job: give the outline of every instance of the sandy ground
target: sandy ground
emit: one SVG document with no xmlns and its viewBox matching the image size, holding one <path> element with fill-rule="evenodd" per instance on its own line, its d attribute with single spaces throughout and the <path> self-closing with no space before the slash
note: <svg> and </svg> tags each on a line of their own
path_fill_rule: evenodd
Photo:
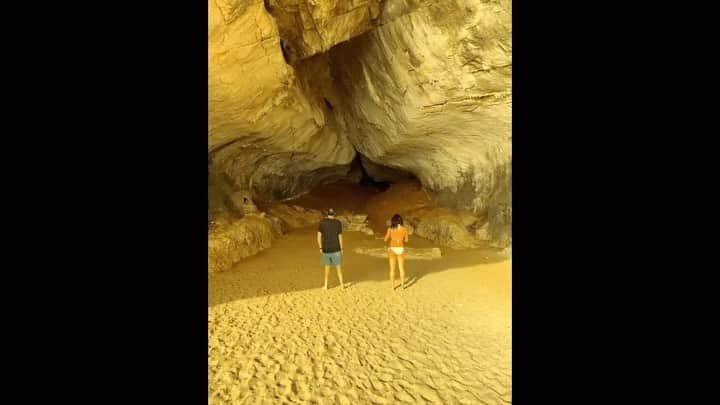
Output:
<svg viewBox="0 0 720 405">
<path fill-rule="evenodd" d="M 323 290 L 323 271 L 315 240 L 315 229 L 295 231 L 276 241 L 271 248 L 245 260 L 230 271 L 209 276 L 209 404 L 275 404 L 290 403 L 353 404 L 439 403 L 450 404 L 503 404 L 511 402 L 511 264 L 490 250 L 444 251 L 441 260 L 407 261 L 408 282 L 405 290 L 390 291 L 387 260 L 354 253 L 355 247 L 382 248 L 382 241 L 360 233 L 346 232 L 345 239 L 344 277 L 348 289 L 340 290 L 334 269 L 331 274 L 329 291 Z M 411 236 L 411 246 L 426 248 L 434 246 L 428 241 Z"/>
</svg>

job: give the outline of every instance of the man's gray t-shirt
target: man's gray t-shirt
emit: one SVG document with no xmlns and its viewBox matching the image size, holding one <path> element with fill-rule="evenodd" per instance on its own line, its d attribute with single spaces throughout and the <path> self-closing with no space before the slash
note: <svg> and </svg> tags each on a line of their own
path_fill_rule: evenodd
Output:
<svg viewBox="0 0 720 405">
<path fill-rule="evenodd" d="M 318 230 L 322 235 L 321 239 L 322 245 L 322 249 L 324 253 L 332 253 L 341 251 L 338 235 L 342 234 L 342 223 L 336 219 L 324 218 L 320 220 Z"/>
</svg>

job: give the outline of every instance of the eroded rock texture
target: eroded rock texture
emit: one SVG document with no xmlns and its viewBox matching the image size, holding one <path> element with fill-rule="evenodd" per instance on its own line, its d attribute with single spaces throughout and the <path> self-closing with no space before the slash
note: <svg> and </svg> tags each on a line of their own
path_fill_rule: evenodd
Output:
<svg viewBox="0 0 720 405">
<path fill-rule="evenodd" d="M 465 0 L 437 0 L 416 2 L 388 2 L 386 10 L 395 4 L 396 17 L 366 34 L 335 47 L 330 51 L 333 78 L 342 103 L 335 109 L 340 127 L 361 154 L 376 163 L 413 173 L 428 189 L 432 190 L 440 204 L 480 212 L 491 210 L 502 212 L 510 203 L 511 125 L 511 36 L 510 1 L 486 2 Z M 498 234 L 509 232 L 509 223 L 503 214 L 491 215 L 491 221 L 506 221 L 495 223 Z"/>
<path fill-rule="evenodd" d="M 224 223 L 209 232 L 208 241 L 208 272 L 219 272 L 228 270 L 236 263 L 246 257 L 251 256 L 269 247 L 273 239 L 279 235 L 279 230 L 275 227 L 270 219 L 263 215 L 249 214 L 240 219 L 231 223 Z"/>
<path fill-rule="evenodd" d="M 268 10 L 277 21 L 282 39 L 283 49 L 289 61 L 293 62 L 328 50 L 336 44 L 345 41 L 365 32 L 374 26 L 375 20 L 379 17 L 381 0 L 265 0 Z"/>
<path fill-rule="evenodd" d="M 479 225 L 474 225 L 482 222 L 481 219 L 471 214 L 459 214 L 446 208 L 436 208 L 434 209 L 422 209 L 410 212 L 406 216 L 406 221 L 409 226 L 413 226 L 415 234 L 438 243 L 442 245 L 456 249 L 461 249 L 472 248 L 480 246 L 486 234 L 480 233 L 476 233 L 475 230 Z"/>
<path fill-rule="evenodd" d="M 368 220 L 367 215 L 363 214 L 343 214 L 336 217 L 342 224 L 343 232 L 361 232 L 367 235 L 374 235 L 373 231 L 368 225 Z"/>
<path fill-rule="evenodd" d="M 248 190 L 256 197 L 267 200 L 292 198 L 323 182 L 337 180 L 348 173 L 355 151 L 347 137 L 338 133 L 334 116 L 321 94 L 331 93 L 328 62 L 322 57 L 305 61 L 296 66 L 287 65 L 282 52 L 278 27 L 274 18 L 268 13 L 262 0 L 211 0 L 210 5 L 209 48 L 209 136 L 210 170 L 231 180 L 238 189 Z"/>
<path fill-rule="evenodd" d="M 411 173 L 404 171 L 390 168 L 376 163 L 361 155 L 359 155 L 364 169 L 368 175 L 370 177 L 374 180 L 380 182 L 405 182 L 414 180 L 415 176 Z"/>
<path fill-rule="evenodd" d="M 268 214 L 273 217 L 278 218 L 288 229 L 295 229 L 311 227 L 316 227 L 322 217 L 322 213 L 317 210 L 307 209 L 297 206 L 293 206 L 282 204 L 278 204 L 268 208 Z"/>
<path fill-rule="evenodd" d="M 471 211 L 488 219 L 489 224 L 477 232 L 505 245 L 510 241 L 511 151 L 511 23 L 509 1 L 448 0 L 211 0 L 209 36 L 209 176 L 218 180 L 220 196 L 211 197 L 211 207 L 231 207 L 238 219 L 245 215 L 244 197 L 271 202 L 294 198 L 317 186 L 358 174 L 351 171 L 351 161 L 360 153 L 367 173 L 390 182 L 406 178 L 408 173 L 417 177 L 440 205 Z"/>
</svg>

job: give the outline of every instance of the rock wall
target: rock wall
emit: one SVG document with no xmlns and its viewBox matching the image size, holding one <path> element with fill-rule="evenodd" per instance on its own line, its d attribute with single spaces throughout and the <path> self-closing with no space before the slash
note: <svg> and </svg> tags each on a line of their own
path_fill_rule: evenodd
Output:
<svg viewBox="0 0 720 405">
<path fill-rule="evenodd" d="M 379 15 L 381 0 L 266 0 L 267 9 L 277 21 L 282 39 L 282 47 L 287 58 L 291 63 L 328 50 L 333 46 L 365 32 L 372 28 Z"/>
<path fill-rule="evenodd" d="M 295 229 L 311 227 L 317 227 L 322 216 L 321 212 L 317 210 L 303 208 L 298 206 L 291 206 L 283 204 L 278 204 L 270 207 L 267 211 L 269 215 L 278 219 L 289 229 Z"/>
<path fill-rule="evenodd" d="M 461 215 L 454 211 L 446 208 L 436 208 L 434 209 L 420 209 L 406 214 L 406 221 L 408 225 L 414 227 L 414 234 L 436 242 L 444 246 L 456 249 L 463 249 L 479 247 L 488 234 L 474 231 L 477 229 L 482 229 L 480 224 L 484 222 L 482 219 L 470 214 Z"/>
<path fill-rule="evenodd" d="M 343 232 L 359 232 L 363 233 L 367 235 L 374 235 L 373 231 L 368 225 L 368 219 L 366 214 L 341 214 L 336 217 L 342 224 Z"/>
<path fill-rule="evenodd" d="M 225 223 L 217 228 L 210 230 L 208 238 L 208 272 L 219 272 L 231 269 L 233 265 L 242 259 L 253 255 L 271 246 L 272 240 L 277 237 L 279 231 L 273 224 L 271 220 L 262 215 L 250 214 L 237 221 L 230 223 Z"/>
<path fill-rule="evenodd" d="M 437 204 L 473 212 L 488 218 L 489 224 L 479 232 L 505 244 L 510 243 L 511 203 L 511 24 L 509 0 L 214 0 L 209 2 L 209 172 L 229 186 L 214 188 L 224 195 L 211 198 L 211 207 L 238 207 L 237 201 L 247 195 L 262 201 L 289 200 L 317 187 L 358 173 L 351 172 L 351 163 L 359 151 L 364 163 L 381 178 L 413 173 L 431 193 Z M 241 205 L 236 216 L 243 216 L 245 208 Z"/>
<path fill-rule="evenodd" d="M 511 23 L 509 1 L 435 0 L 437 1 L 387 2 L 385 10 L 392 9 L 396 13 L 384 23 L 366 34 L 334 47 L 329 53 L 337 92 L 343 102 L 335 108 L 339 126 L 360 153 L 376 163 L 410 172 L 417 176 L 425 187 L 433 191 L 439 204 L 484 213 L 510 203 L 511 131 Z M 509 232 L 506 226 L 497 225 L 498 232 Z"/>
<path fill-rule="evenodd" d="M 362 166 L 368 176 L 377 182 L 390 182 L 394 183 L 399 182 L 405 182 L 414 180 L 415 176 L 411 173 L 397 169 L 393 169 L 392 167 L 376 164 L 369 159 L 359 154 Z"/>
<path fill-rule="evenodd" d="M 321 93 L 331 93 L 327 86 L 331 84 L 327 59 L 321 57 L 292 66 L 286 62 L 280 44 L 280 35 L 276 21 L 267 11 L 263 0 L 214 0 L 209 2 L 209 120 L 208 125 L 209 171 L 228 176 L 238 189 L 249 190 L 260 199 L 285 199 L 294 197 L 320 184 L 340 178 L 346 174 L 356 152 L 347 137 L 339 133 L 331 109 L 323 98 Z"/>
</svg>

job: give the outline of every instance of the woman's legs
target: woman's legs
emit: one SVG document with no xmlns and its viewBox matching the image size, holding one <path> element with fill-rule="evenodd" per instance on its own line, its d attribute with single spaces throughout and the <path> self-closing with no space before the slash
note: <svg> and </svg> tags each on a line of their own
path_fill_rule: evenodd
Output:
<svg viewBox="0 0 720 405">
<path fill-rule="evenodd" d="M 395 288 L 395 261 L 396 255 L 390 250 L 388 250 L 389 263 L 390 267 L 390 273 L 391 289 L 394 290 Z"/>
<path fill-rule="evenodd" d="M 404 289 L 405 273 L 405 269 L 404 265 L 405 263 L 405 254 L 403 251 L 403 254 L 399 255 L 398 258 L 398 262 L 400 274 L 401 282 L 401 288 Z"/>
</svg>

